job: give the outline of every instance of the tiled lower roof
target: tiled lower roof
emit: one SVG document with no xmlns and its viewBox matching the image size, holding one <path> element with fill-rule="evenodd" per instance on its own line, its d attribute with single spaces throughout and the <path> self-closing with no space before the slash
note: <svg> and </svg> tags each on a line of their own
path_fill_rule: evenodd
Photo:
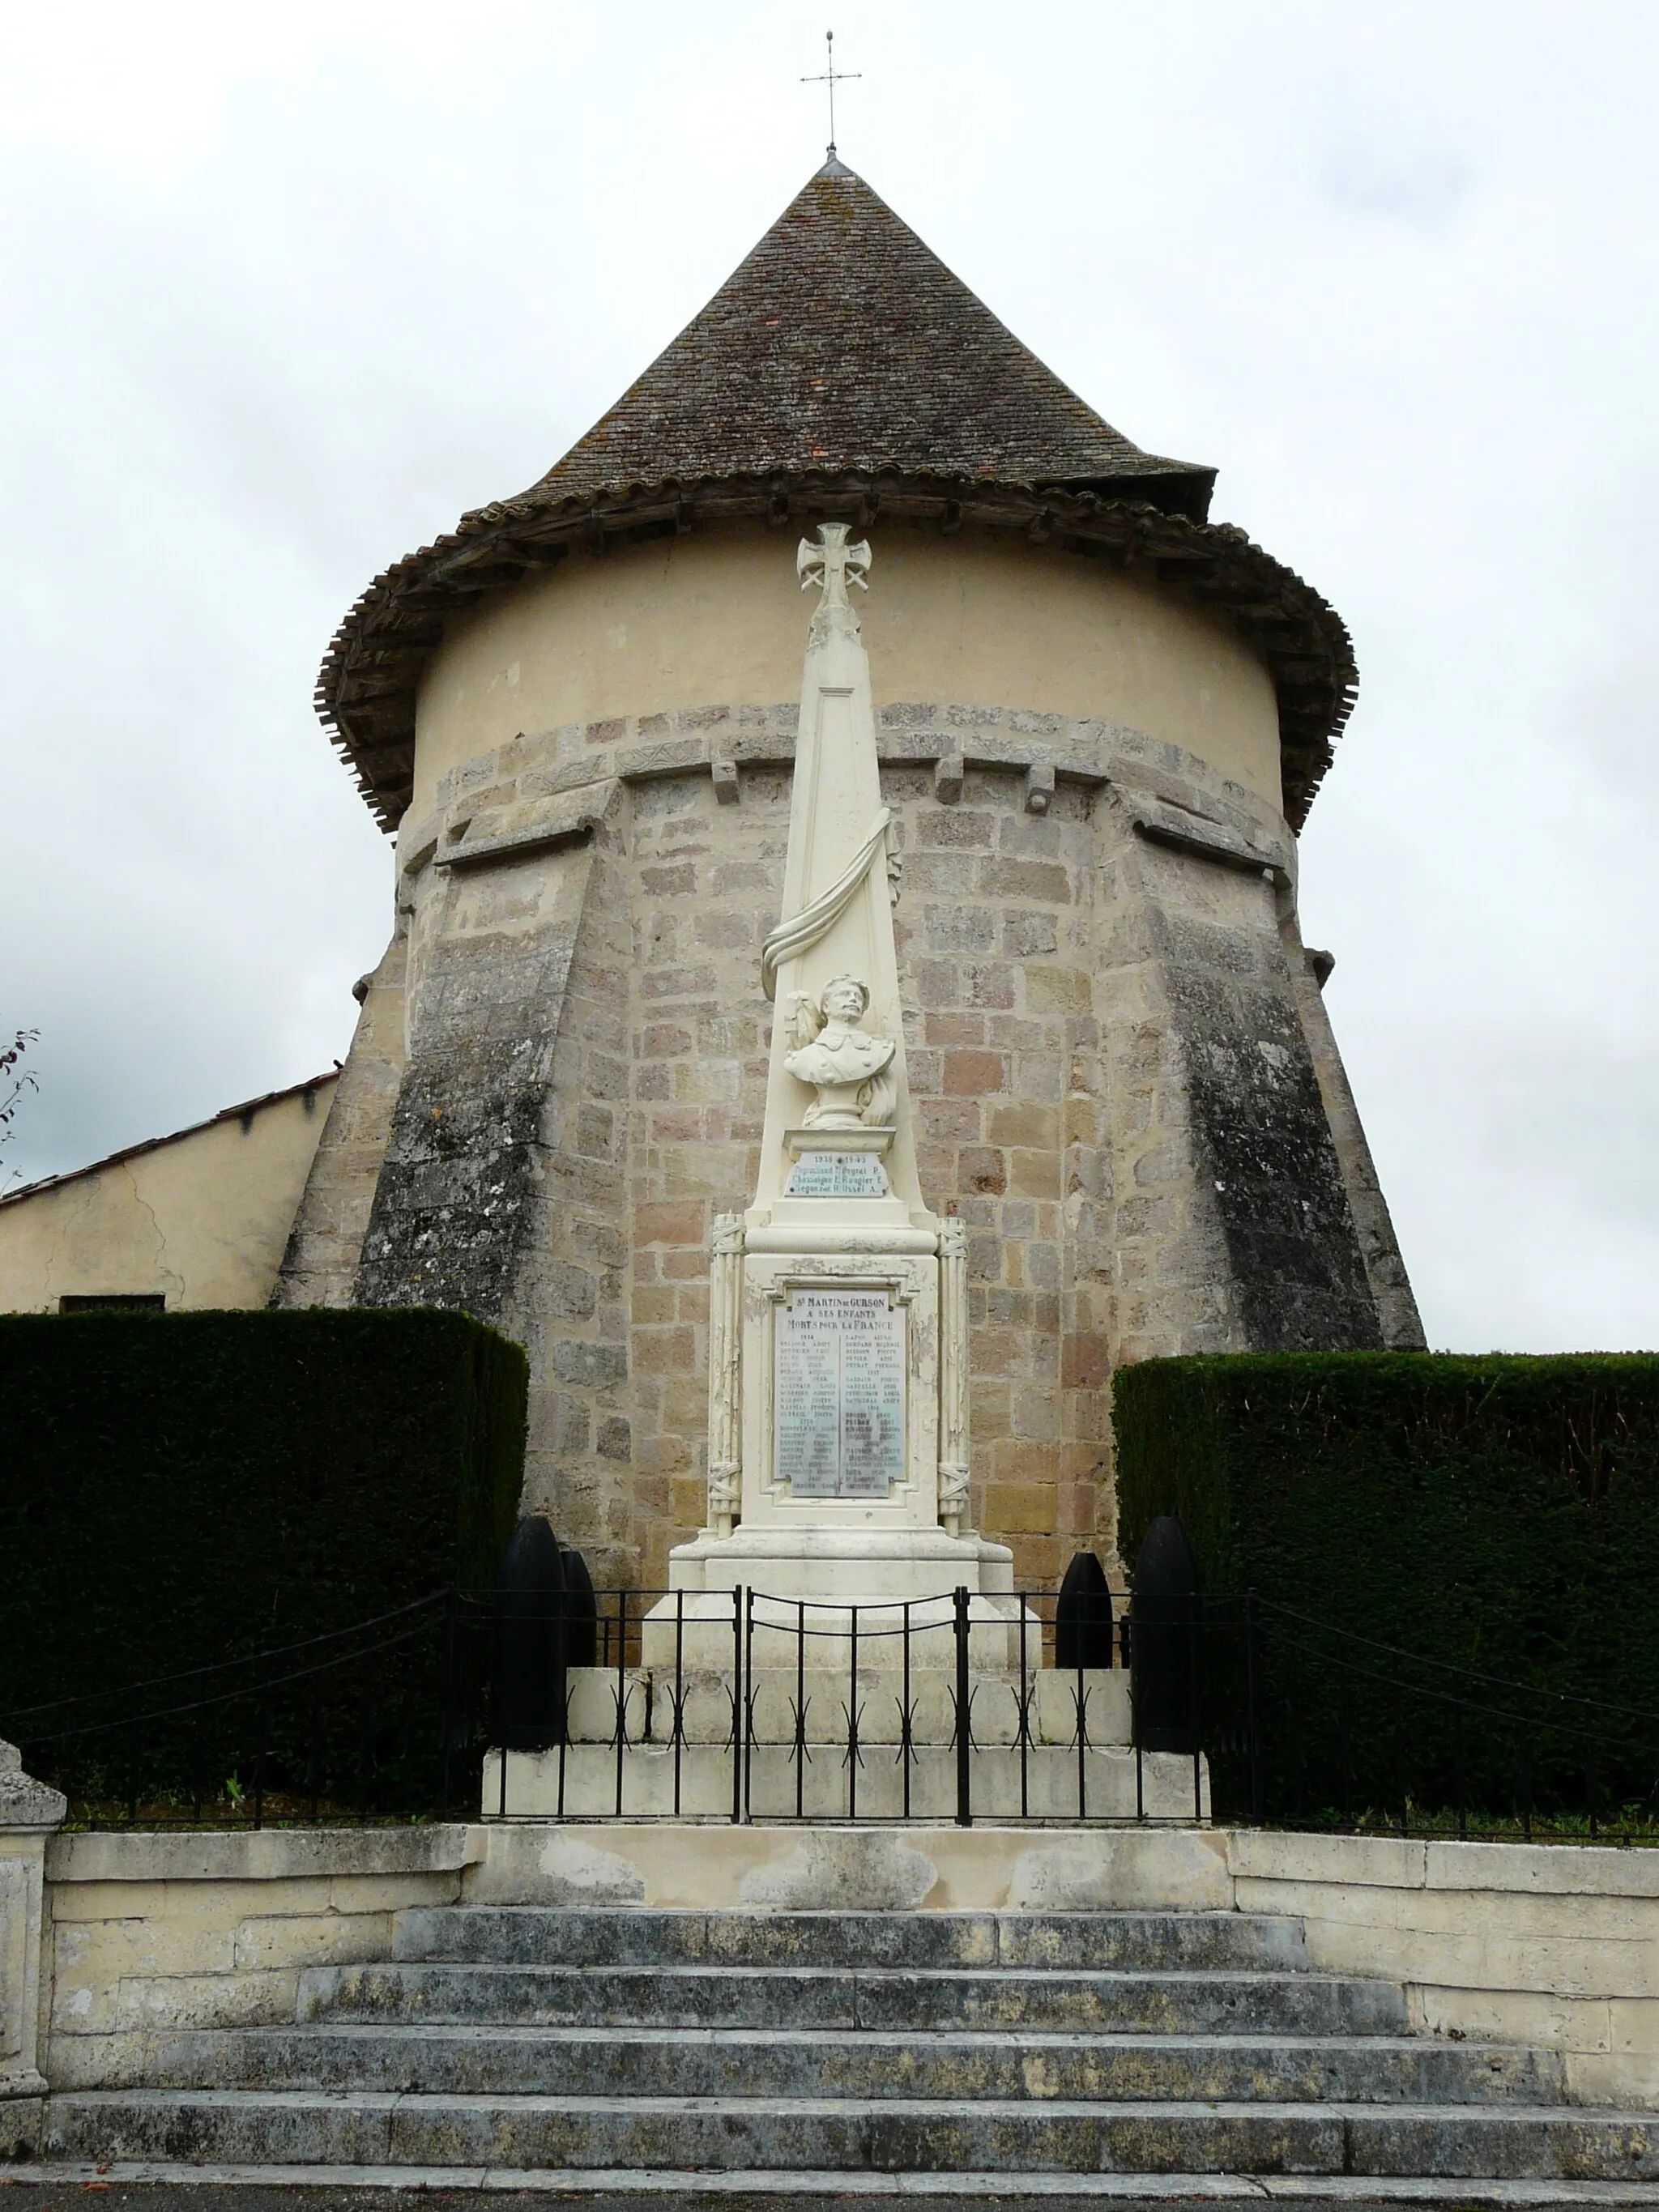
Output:
<svg viewBox="0 0 1659 2212">
<path fill-rule="evenodd" d="M 123 1148 L 79 1168 L 39 1179 L 0 1195 L 0 1207 L 11 1205 L 175 1143 L 219 1124 L 234 1120 L 247 1121 L 265 1109 L 304 1094 L 315 1092 L 337 1081 L 341 1072 L 337 1066 L 319 1076 L 226 1109 L 200 1122 Z"/>
</svg>

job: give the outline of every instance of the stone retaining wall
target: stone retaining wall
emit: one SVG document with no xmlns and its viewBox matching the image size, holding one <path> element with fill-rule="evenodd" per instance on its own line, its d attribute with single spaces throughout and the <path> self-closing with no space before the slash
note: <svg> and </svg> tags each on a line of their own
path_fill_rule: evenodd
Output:
<svg viewBox="0 0 1659 2212">
<path fill-rule="evenodd" d="M 1404 1983 L 1414 2025 L 1430 2033 L 1513 2040 L 1562 2054 L 1576 2100 L 1659 2106 L 1659 1853 L 1599 1848 L 1464 1844 L 1225 1830 L 848 1829 L 528 1824 L 207 1835 L 61 1835 L 48 1844 L 41 1979 L 42 2070 L 55 2088 L 140 2081 L 155 2038 L 181 2028 L 291 2020 L 300 1969 L 321 1962 L 376 1962 L 390 1956 L 394 1913 L 404 1905 L 471 1902 L 914 1910 L 1224 1909 L 1301 1917 L 1315 1966 Z M 21 1950 L 25 1934 L 7 1921 L 6 1940 Z"/>
<path fill-rule="evenodd" d="M 1325 1970 L 1387 1976 L 1407 1984 L 1414 2027 L 1436 2033 L 1517 2041 L 1565 2055 L 1569 2092 L 1576 2101 L 1659 2106 L 1659 1850 L 1445 1843 L 1236 1831 L 1226 1839 L 1234 1900 L 1239 1910 L 1293 1914 L 1304 1919 L 1310 1960 Z"/>
<path fill-rule="evenodd" d="M 459 1902 L 464 1868 L 483 1854 L 483 1832 L 447 1825 L 383 1830 L 310 1830 L 228 1833 L 61 1833 L 48 1844 L 41 1989 L 43 2070 L 52 2088 L 141 2082 L 155 2039 L 185 2027 L 270 2024 L 295 2019 L 300 1970 L 325 1962 L 371 1962 L 390 1958 L 393 1917 L 400 1906 Z"/>
</svg>

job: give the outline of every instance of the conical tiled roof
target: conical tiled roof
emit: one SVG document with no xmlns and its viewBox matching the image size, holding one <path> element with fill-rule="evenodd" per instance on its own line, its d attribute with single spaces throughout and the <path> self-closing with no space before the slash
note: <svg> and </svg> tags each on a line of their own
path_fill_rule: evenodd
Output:
<svg viewBox="0 0 1659 2212">
<path fill-rule="evenodd" d="M 861 179 L 832 159 L 814 176 L 711 301 L 605 416 L 533 488 L 530 495 L 590 494 L 639 483 L 846 468 L 1125 493 L 1202 520 L 1215 472 L 1146 453 L 1103 420 L 1025 347 Z"/>
<path fill-rule="evenodd" d="M 1346 629 L 1319 594 L 1232 527 L 1206 521 L 1213 471 L 1145 453 L 1097 415 L 1014 337 L 861 179 L 833 159 L 817 173 L 713 300 L 590 432 L 526 493 L 469 512 L 451 533 L 394 564 L 362 594 L 333 639 L 319 678 L 316 704 L 383 826 L 396 827 L 412 794 L 416 698 L 422 674 L 453 613 L 584 546 L 593 552 L 747 516 L 805 524 L 831 518 L 1013 533 L 1124 565 L 1224 613 L 1261 655 L 1278 692 L 1286 815 L 1300 823 L 1352 704 L 1356 674 Z"/>
</svg>

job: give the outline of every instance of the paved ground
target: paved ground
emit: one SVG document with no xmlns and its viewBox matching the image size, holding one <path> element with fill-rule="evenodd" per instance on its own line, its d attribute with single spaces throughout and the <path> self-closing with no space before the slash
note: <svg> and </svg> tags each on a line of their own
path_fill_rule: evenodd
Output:
<svg viewBox="0 0 1659 2212">
<path fill-rule="evenodd" d="M 449 2187 L 412 2179 L 410 2185 L 272 2183 L 203 2169 L 197 2178 L 133 2180 L 76 2173 L 75 2179 L 47 2178 L 27 2167 L 0 2172 L 0 2212 L 92 2212 L 91 2197 L 100 2212 L 882 2212 L 901 2205 L 972 2206 L 986 2212 L 1059 2212 L 1059 2207 L 1100 2207 L 1103 2212 L 1172 2212 L 1177 2205 L 1256 2203 L 1297 2207 L 1298 2212 L 1401 2212 L 1403 2206 L 1433 2207 L 1435 2212 L 1490 2212 L 1496 2207 L 1525 2207 L 1527 2212 L 1583 2212 L 1583 2207 L 1659 2207 L 1659 2188 L 1602 2184 L 1559 2185 L 1405 2182 L 1382 2185 L 1288 2177 L 1174 2179 L 1153 2188 L 1124 2177 L 1036 2176 L 1006 2193 L 976 2189 L 970 2199 L 955 2193 L 945 2177 L 912 2177 L 890 2184 L 880 2175 L 859 2176 L 857 2186 L 838 2191 L 735 2189 L 674 2176 L 654 2186 L 645 2176 L 622 2188 L 596 2178 L 593 2185 Z"/>
</svg>

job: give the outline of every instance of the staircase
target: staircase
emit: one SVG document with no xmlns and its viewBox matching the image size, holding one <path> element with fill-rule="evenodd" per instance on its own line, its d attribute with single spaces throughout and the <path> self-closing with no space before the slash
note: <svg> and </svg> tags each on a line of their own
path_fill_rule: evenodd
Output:
<svg viewBox="0 0 1659 2212">
<path fill-rule="evenodd" d="M 1156 2197 L 1293 2194 L 1305 2204 L 1398 2197 L 1408 2176 L 1410 2202 L 1659 2203 L 1659 2118 L 1565 2106 L 1557 2062 L 1526 2049 L 1410 2035 L 1400 1987 L 1310 1971 L 1299 1922 L 1232 1913 L 811 1913 L 476 1907 L 404 1911 L 390 1964 L 318 1966 L 304 1973 L 295 2024 L 161 2036 L 143 2086 L 59 2093 L 48 2106 L 51 2160 L 246 2169 L 245 2180 L 366 2179 L 461 2187 L 489 2181 L 677 2204 L 744 2192 L 799 2201 L 902 2191 L 965 2202 L 1099 2195 L 1131 2202 L 1139 2175 Z M 1474 2177 L 1535 2185 L 1520 2191 L 1468 2188 Z M 1307 2177 L 1255 2187 L 1222 2177 Z"/>
</svg>

